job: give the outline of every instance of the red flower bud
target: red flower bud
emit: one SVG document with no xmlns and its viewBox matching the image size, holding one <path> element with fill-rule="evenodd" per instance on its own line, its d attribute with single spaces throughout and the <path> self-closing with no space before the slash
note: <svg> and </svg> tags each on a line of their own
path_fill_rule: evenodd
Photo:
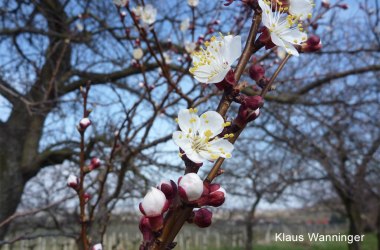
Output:
<svg viewBox="0 0 380 250">
<path fill-rule="evenodd" d="M 212 222 L 212 212 L 209 210 L 205 208 L 202 208 L 194 212 L 194 214 L 193 223 L 202 228 L 204 228 L 210 226 Z"/>
<path fill-rule="evenodd" d="M 161 181 L 160 185 L 159 183 L 158 189 L 159 189 L 165 194 L 166 198 L 166 199 L 170 200 L 174 198 L 176 196 L 177 192 L 177 186 L 175 182 L 171 180 L 169 181 Z"/>
<path fill-rule="evenodd" d="M 265 74 L 265 70 L 262 66 L 257 64 L 253 64 L 249 69 L 249 75 L 253 80 L 258 81 L 263 78 Z"/>
<path fill-rule="evenodd" d="M 245 105 L 241 105 L 238 112 L 238 115 L 234 122 L 235 122 L 235 124 L 241 127 L 242 127 L 249 122 L 254 120 L 259 116 L 260 112 L 259 108 L 255 110 L 250 109 L 246 106 Z"/>
<path fill-rule="evenodd" d="M 164 215 L 160 215 L 155 217 L 150 217 L 148 218 L 151 230 L 154 232 L 156 232 L 163 228 L 164 221 L 163 216 Z"/>
<path fill-rule="evenodd" d="M 319 51 L 322 47 L 322 43 L 319 37 L 315 35 L 311 35 L 306 42 L 307 43 L 302 44 L 302 51 L 305 52 L 314 52 Z"/>
<path fill-rule="evenodd" d="M 251 109 L 252 110 L 257 110 L 257 109 L 262 107 L 264 103 L 264 99 L 260 96 L 246 96 L 242 95 L 243 98 L 242 99 L 241 104 L 247 108 Z"/>
<path fill-rule="evenodd" d="M 348 4 L 344 4 L 346 3 L 342 4 L 340 4 L 337 6 L 343 9 L 346 10 L 349 8 Z"/>
<path fill-rule="evenodd" d="M 67 186 L 73 188 L 74 190 L 78 190 L 79 186 L 79 178 L 74 175 L 70 175 L 67 180 Z"/>
<path fill-rule="evenodd" d="M 86 203 L 91 199 L 91 195 L 87 193 L 86 193 L 83 195 L 84 199 L 85 203 Z"/>
<path fill-rule="evenodd" d="M 210 192 L 208 196 L 208 205 L 212 206 L 217 207 L 221 206 L 224 202 L 226 197 L 226 192 L 219 184 L 211 184 L 210 186 L 209 188 Z M 213 185 L 215 186 L 213 187 L 211 187 Z"/>
<path fill-rule="evenodd" d="M 330 4 L 328 0 L 322 0 L 322 7 L 327 8 L 327 9 L 330 8 Z"/>
<path fill-rule="evenodd" d="M 144 216 L 142 217 L 141 217 L 139 225 L 140 232 L 141 232 L 143 236 L 143 240 L 146 241 L 150 241 L 153 237 L 153 236 L 150 223 L 148 217 Z"/>
<path fill-rule="evenodd" d="M 99 159 L 95 157 L 93 158 L 92 158 L 89 166 L 89 170 L 91 171 L 100 167 L 101 163 Z"/>
<path fill-rule="evenodd" d="M 84 130 L 91 125 L 91 120 L 89 118 L 85 117 L 86 118 L 82 118 L 80 121 L 79 126 L 81 130 Z"/>
</svg>

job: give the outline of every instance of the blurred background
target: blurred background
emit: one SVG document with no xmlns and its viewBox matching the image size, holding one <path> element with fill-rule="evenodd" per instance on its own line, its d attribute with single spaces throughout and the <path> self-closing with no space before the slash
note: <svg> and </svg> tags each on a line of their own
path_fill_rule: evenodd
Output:
<svg viewBox="0 0 380 250">
<path fill-rule="evenodd" d="M 222 93 L 215 87 L 198 83 L 190 74 L 191 60 L 190 54 L 197 44 L 217 33 L 241 35 L 244 42 L 247 37 L 253 14 L 243 1 L 237 1 L 226 7 L 221 0 L 200 0 L 198 6 L 191 8 L 186 1 L 165 0 L 143 1 L 157 8 L 156 22 L 149 28 L 146 37 L 141 37 L 131 17 L 131 10 L 144 2 L 131 0 L 128 8 L 116 6 L 112 1 L 46 0 L 2 0 L 0 4 L 0 249 L 77 249 L 75 241 L 79 234 L 78 203 L 75 192 L 65 186 L 70 173 L 79 174 L 79 134 L 75 128 L 82 116 L 82 101 L 79 87 L 91 82 L 89 101 L 92 124 L 86 134 L 86 157 L 99 157 L 107 165 L 117 132 L 118 146 L 109 174 L 104 166 L 89 174 L 86 185 L 90 194 L 89 211 L 94 212 L 89 231 L 92 239 L 104 239 L 104 249 L 138 249 L 141 239 L 138 224 L 139 217 L 138 204 L 150 186 L 156 186 L 161 179 L 177 179 L 184 173 L 184 166 L 170 137 L 177 127 L 174 120 L 179 110 L 188 107 L 197 107 L 200 113 L 216 109 Z M 177 249 L 366 249 L 380 249 L 380 2 L 376 0 L 317 1 L 312 18 L 304 22 L 308 35 L 317 34 L 324 45 L 321 51 L 291 58 L 275 82 L 275 88 L 267 96 L 259 118 L 249 125 L 237 142 L 233 157 L 222 166 L 226 173 L 216 179 L 228 192 L 227 200 L 221 208 L 214 209 L 213 225 L 206 229 L 198 229 L 192 225 L 186 225 L 177 238 Z M 365 234 L 364 241 L 351 244 L 344 242 L 275 242 L 275 233 L 304 234 L 311 232 L 323 234 Z M 280 49 L 259 50 L 252 58 L 242 79 L 247 82 L 246 94 L 256 94 L 258 88 L 248 74 L 248 67 L 260 63 L 269 78 L 285 55 Z M 206 163 L 200 169 L 201 178 L 210 170 L 212 163 Z M 226 116 L 230 120 L 235 117 L 237 109 L 234 105 Z M 135 55 L 138 48 L 143 49 L 142 57 Z M 99 204 L 91 211 L 91 206 L 99 197 Z"/>
</svg>

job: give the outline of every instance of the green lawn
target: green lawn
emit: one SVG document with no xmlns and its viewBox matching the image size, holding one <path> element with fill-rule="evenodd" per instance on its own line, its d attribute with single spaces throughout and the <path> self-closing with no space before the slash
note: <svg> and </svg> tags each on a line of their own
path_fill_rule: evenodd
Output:
<svg viewBox="0 0 380 250">
<path fill-rule="evenodd" d="M 268 245 L 255 245 L 253 250 L 344 250 L 348 249 L 346 242 L 314 242 L 311 244 L 307 242 L 299 243 L 293 243 L 283 242 L 281 243 L 275 243 Z M 362 250 L 373 250 L 377 249 L 377 240 L 374 234 L 369 234 L 364 237 L 364 241 L 362 243 Z M 237 248 L 233 249 L 229 248 L 218 248 L 220 249 L 212 248 L 207 249 L 210 250 L 242 250 L 242 248 Z"/>
</svg>

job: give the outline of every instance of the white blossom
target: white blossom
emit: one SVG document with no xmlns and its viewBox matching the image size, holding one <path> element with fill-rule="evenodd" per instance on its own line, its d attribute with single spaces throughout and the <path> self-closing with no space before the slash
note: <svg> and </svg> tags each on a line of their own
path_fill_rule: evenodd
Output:
<svg viewBox="0 0 380 250">
<path fill-rule="evenodd" d="M 208 41 L 205 42 L 206 49 L 202 48 L 198 51 L 193 52 L 192 56 L 193 62 L 193 67 L 189 70 L 194 76 L 194 78 L 203 83 L 217 83 L 222 81 L 228 72 L 231 68 L 231 66 L 241 54 L 241 36 L 235 36 L 229 35 L 227 36 L 222 36 L 217 38 L 214 36 Z"/>
<path fill-rule="evenodd" d="M 300 55 L 294 45 L 299 45 L 307 40 L 307 34 L 301 31 L 303 29 L 296 26 L 295 28 L 295 22 L 294 18 L 290 14 L 288 17 L 284 17 L 282 12 L 277 10 L 277 4 L 276 7 L 276 11 L 274 12 L 272 11 L 273 7 L 272 4 L 267 2 L 263 0 L 259 0 L 259 4 L 263 12 L 263 16 L 262 17 L 263 23 L 270 32 L 271 39 L 274 44 L 285 49 L 289 54 L 297 56 Z"/>
<path fill-rule="evenodd" d="M 136 8 L 132 9 L 136 16 L 140 17 L 144 24 L 150 25 L 153 24 L 156 20 L 157 13 L 157 9 L 152 6 L 151 4 L 148 4 L 144 6 L 137 6 Z"/>
<path fill-rule="evenodd" d="M 199 3 L 199 0 L 189 0 L 187 1 L 189 6 L 193 7 L 197 7 Z"/>
<path fill-rule="evenodd" d="M 144 214 L 149 217 L 152 217 L 160 215 L 164 212 L 165 208 L 167 205 L 167 201 L 164 193 L 160 190 L 156 188 L 152 187 L 151 188 L 145 196 L 143 200 L 140 204 L 140 209 L 142 208 Z"/>
<path fill-rule="evenodd" d="M 294 16 L 298 18 L 301 20 L 305 20 L 310 17 L 311 17 L 314 4 L 313 0 L 289 0 L 289 13 L 293 16 Z"/>
<path fill-rule="evenodd" d="M 136 48 L 134 49 L 132 55 L 133 53 L 133 58 L 136 60 L 140 60 L 143 56 L 143 50 L 139 47 L 140 48 Z"/>
<path fill-rule="evenodd" d="M 113 0 L 113 2 L 116 6 L 123 7 L 127 4 L 129 0 Z"/>
<path fill-rule="evenodd" d="M 203 182 L 199 176 L 197 174 L 193 173 L 188 173 L 179 179 L 178 185 L 180 190 L 180 194 L 185 195 L 187 200 L 190 201 L 194 201 L 200 198 L 203 192 Z M 182 190 L 185 194 L 181 193 Z"/>
<path fill-rule="evenodd" d="M 185 20 L 184 18 L 180 24 L 180 30 L 183 32 L 187 31 L 189 29 L 190 25 L 190 20 L 189 18 L 185 18 Z"/>
<path fill-rule="evenodd" d="M 191 53 L 195 51 L 194 50 L 196 49 L 196 43 L 194 42 L 187 42 L 186 40 L 185 45 L 185 49 L 187 53 Z"/>
<path fill-rule="evenodd" d="M 164 51 L 163 56 L 165 60 L 166 64 L 168 64 L 172 63 L 172 59 L 169 53 L 165 52 Z"/>
<path fill-rule="evenodd" d="M 178 123 L 181 130 L 173 133 L 173 139 L 176 145 L 179 146 L 190 160 L 196 163 L 201 163 L 207 160 L 213 161 L 221 157 L 226 158 L 230 158 L 234 147 L 226 138 L 234 136 L 232 134 L 228 134 L 221 138 L 217 136 L 223 131 L 224 127 L 229 125 L 229 123 L 225 123 L 224 120 L 220 114 L 214 111 L 207 111 L 199 117 L 196 113 L 196 109 L 184 109 L 179 112 L 178 117 Z"/>
<path fill-rule="evenodd" d="M 99 244 L 95 244 L 92 248 L 92 250 L 102 250 L 103 248 L 102 249 L 102 244 L 98 243 Z"/>
</svg>

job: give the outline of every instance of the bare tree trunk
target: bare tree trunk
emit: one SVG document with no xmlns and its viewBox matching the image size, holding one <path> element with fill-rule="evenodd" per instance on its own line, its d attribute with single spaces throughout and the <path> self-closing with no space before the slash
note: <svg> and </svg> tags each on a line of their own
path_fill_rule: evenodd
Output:
<svg viewBox="0 0 380 250">
<path fill-rule="evenodd" d="M 247 236 L 245 245 L 245 249 L 248 250 L 252 250 L 253 248 L 253 243 L 254 237 L 253 232 L 254 222 L 255 212 L 256 208 L 259 203 L 261 199 L 261 195 L 258 195 L 256 198 L 255 202 L 252 205 L 250 210 L 247 215 L 246 222 L 246 234 Z"/>
<path fill-rule="evenodd" d="M 353 203 L 349 201 L 346 205 L 346 210 L 348 215 L 349 221 L 349 235 L 361 235 L 362 233 L 362 222 L 361 218 L 360 213 Z M 361 250 L 361 242 L 359 241 L 353 241 L 353 243 L 348 245 L 349 250 Z"/>
</svg>

